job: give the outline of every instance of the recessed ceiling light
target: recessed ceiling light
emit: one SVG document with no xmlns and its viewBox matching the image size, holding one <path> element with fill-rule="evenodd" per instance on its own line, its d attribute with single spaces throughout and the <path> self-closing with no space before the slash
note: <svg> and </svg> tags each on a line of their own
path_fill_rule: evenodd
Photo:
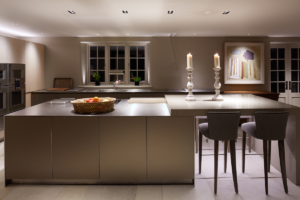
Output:
<svg viewBox="0 0 300 200">
<path fill-rule="evenodd" d="M 69 10 L 67 11 L 71 14 L 76 14 L 75 11 L 71 10 Z"/>
<path fill-rule="evenodd" d="M 95 34 L 98 35 L 100 34 Z"/>
<path fill-rule="evenodd" d="M 227 14 L 226 15 L 230 13 L 230 11 L 224 11 L 223 14 Z"/>
<path fill-rule="evenodd" d="M 123 15 L 124 14 L 128 14 L 128 11 L 126 10 L 122 10 Z"/>
<path fill-rule="evenodd" d="M 168 10 L 168 14 L 173 14 L 173 10 Z"/>
<path fill-rule="evenodd" d="M 18 25 L 16 24 L 18 23 L 13 23 L 14 26 Z"/>
</svg>

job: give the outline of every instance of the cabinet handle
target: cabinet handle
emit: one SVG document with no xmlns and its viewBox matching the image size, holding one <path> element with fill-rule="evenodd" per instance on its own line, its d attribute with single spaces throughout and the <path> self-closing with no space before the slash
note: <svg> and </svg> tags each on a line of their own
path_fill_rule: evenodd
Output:
<svg viewBox="0 0 300 200">
<path fill-rule="evenodd" d="M 291 81 L 289 81 L 289 90 L 291 90 Z"/>
</svg>

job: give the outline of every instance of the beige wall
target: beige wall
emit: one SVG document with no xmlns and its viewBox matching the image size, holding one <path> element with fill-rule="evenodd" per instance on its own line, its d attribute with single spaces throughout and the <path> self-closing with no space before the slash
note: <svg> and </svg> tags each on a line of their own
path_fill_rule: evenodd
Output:
<svg viewBox="0 0 300 200">
<path fill-rule="evenodd" d="M 44 45 L 26 41 L 19 39 L 0 35 L 0 63 L 17 63 L 26 65 L 26 92 L 29 94 L 26 94 L 26 107 L 30 106 L 30 99 L 31 97 L 29 92 L 45 88 L 44 55 Z"/>
<path fill-rule="evenodd" d="M 213 54 L 217 52 L 220 54 L 222 66 L 224 62 L 224 42 L 261 42 L 265 44 L 265 84 L 255 85 L 223 85 L 224 76 L 222 69 L 221 76 L 222 90 L 269 90 L 269 84 L 270 79 L 269 72 L 270 68 L 269 63 L 270 41 L 270 37 L 148 37 L 150 38 L 142 37 L 141 38 L 135 37 L 130 38 L 128 37 L 119 38 L 115 37 L 105 38 L 83 38 L 69 37 L 67 38 L 23 38 L 26 40 L 40 43 L 45 45 L 45 84 L 46 88 L 52 88 L 54 77 L 70 77 L 74 79 L 74 87 L 82 85 L 81 64 L 80 55 L 81 51 L 80 46 L 80 41 L 95 41 L 99 42 L 104 41 L 150 41 L 150 54 L 151 76 L 151 83 L 154 89 L 175 89 L 186 88 L 187 78 L 187 73 L 185 69 L 186 65 L 186 54 L 190 52 L 193 54 L 193 60 L 195 69 L 193 75 L 194 79 L 195 89 L 214 89 Z"/>
</svg>

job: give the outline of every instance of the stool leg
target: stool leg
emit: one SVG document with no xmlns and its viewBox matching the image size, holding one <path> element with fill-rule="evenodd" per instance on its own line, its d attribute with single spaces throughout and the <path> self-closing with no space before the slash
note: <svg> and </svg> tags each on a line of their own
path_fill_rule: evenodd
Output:
<svg viewBox="0 0 300 200">
<path fill-rule="evenodd" d="M 201 174 L 202 159 L 202 139 L 203 137 L 201 132 L 199 130 L 199 174 Z"/>
<path fill-rule="evenodd" d="M 199 144 L 198 143 L 198 134 L 199 130 L 198 132 L 199 127 L 198 129 L 199 121 L 200 120 L 196 118 L 195 120 L 196 128 L 195 126 L 196 131 L 195 134 L 196 148 L 196 153 L 198 153 Z"/>
<path fill-rule="evenodd" d="M 216 140 L 214 142 L 214 193 L 217 194 L 217 188 L 218 172 L 218 160 L 219 146 L 219 142 L 220 141 Z"/>
<path fill-rule="evenodd" d="M 230 150 L 231 160 L 232 170 L 234 185 L 236 194 L 237 192 L 238 194 L 238 187 L 237 178 L 236 163 L 236 157 L 235 142 L 233 139 L 231 142 L 230 140 L 230 148 L 231 152 Z"/>
<path fill-rule="evenodd" d="M 243 130 L 242 146 L 242 172 L 245 173 L 245 157 L 246 143 L 246 134 Z"/>
<path fill-rule="evenodd" d="M 280 162 L 282 177 L 284 188 L 287 195 L 288 193 L 287 179 L 286 172 L 285 157 L 284 140 L 279 140 L 278 142 L 279 150 Z"/>
<path fill-rule="evenodd" d="M 251 153 L 251 135 L 248 135 L 249 139 L 249 153 Z"/>
<path fill-rule="evenodd" d="M 267 160 L 268 159 L 267 152 L 267 142 L 268 142 L 267 140 L 263 140 L 263 146 L 264 162 L 264 166 L 265 182 L 265 191 L 268 196 L 268 169 L 267 171 L 268 167 Z"/>
<path fill-rule="evenodd" d="M 227 151 L 228 141 L 224 141 L 224 173 L 226 173 L 227 169 Z"/>
<path fill-rule="evenodd" d="M 271 142 L 273 141 L 269 140 L 268 143 L 268 172 L 270 173 L 271 157 Z"/>
</svg>

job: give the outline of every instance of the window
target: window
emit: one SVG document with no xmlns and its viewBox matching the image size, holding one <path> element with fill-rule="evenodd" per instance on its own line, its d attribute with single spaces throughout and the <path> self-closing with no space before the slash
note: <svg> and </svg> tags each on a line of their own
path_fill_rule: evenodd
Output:
<svg viewBox="0 0 300 200">
<path fill-rule="evenodd" d="M 270 58 L 271 74 L 271 91 L 274 92 L 285 93 L 285 85 L 286 87 L 285 78 L 285 68 L 286 70 L 285 61 L 285 48 L 271 48 L 270 50 L 271 60 Z"/>
<path fill-rule="evenodd" d="M 89 68 L 88 73 L 89 74 L 88 81 L 89 84 L 94 84 L 95 80 L 93 75 L 96 71 L 101 77 L 100 82 L 105 85 L 112 84 L 116 81 L 119 80 L 126 85 L 133 85 L 134 83 L 133 77 L 141 77 L 140 85 L 147 85 L 148 83 L 149 68 L 147 64 L 148 58 L 147 54 L 148 42 L 141 43 L 115 44 L 88 44 L 88 56 L 89 54 L 88 64 Z"/>
</svg>

